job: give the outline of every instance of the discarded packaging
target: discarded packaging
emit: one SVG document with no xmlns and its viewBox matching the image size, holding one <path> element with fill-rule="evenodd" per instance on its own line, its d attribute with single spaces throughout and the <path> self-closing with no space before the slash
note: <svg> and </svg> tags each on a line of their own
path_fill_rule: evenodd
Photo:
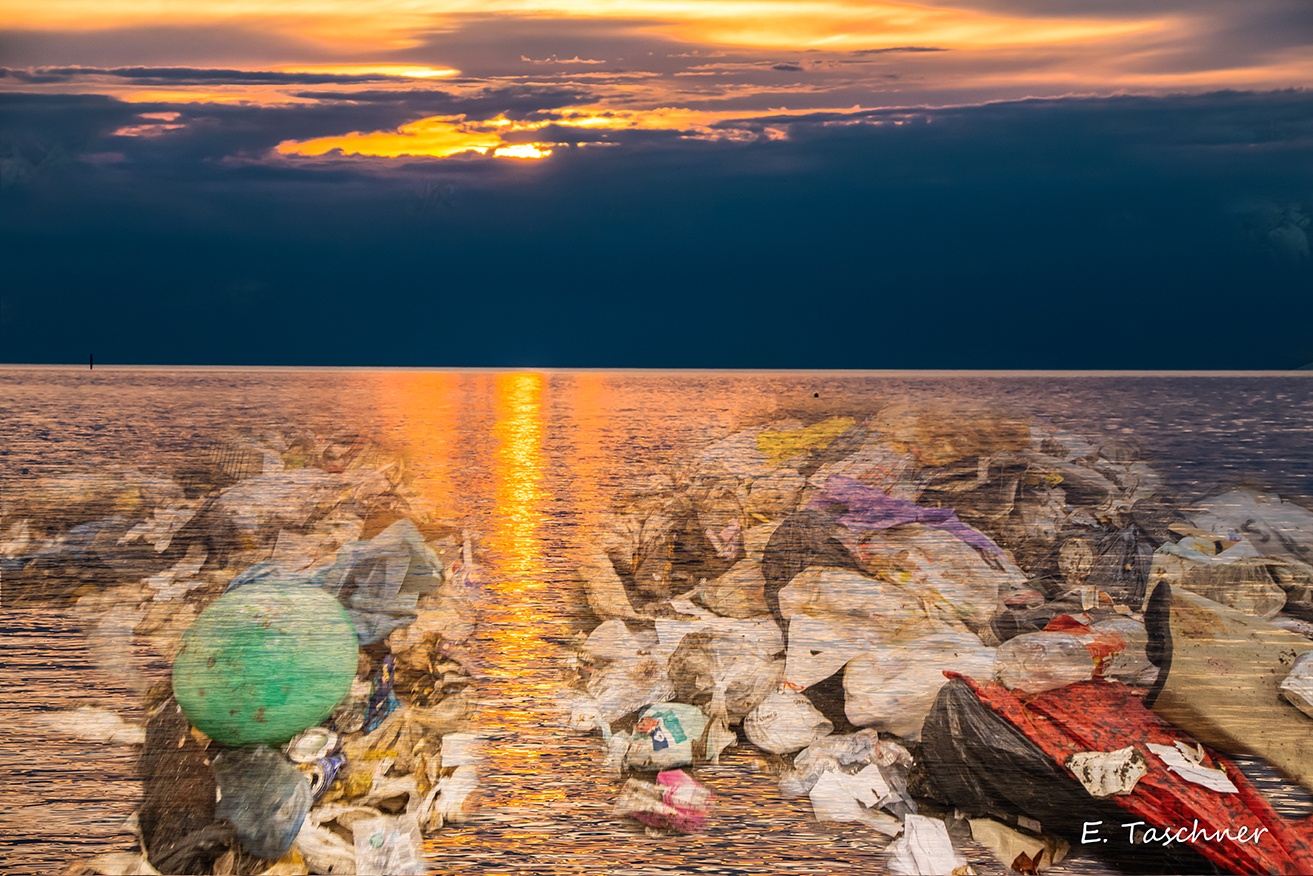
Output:
<svg viewBox="0 0 1313 876">
<path fill-rule="evenodd" d="M 423 841 L 419 828 L 413 819 L 404 816 L 399 818 L 382 817 L 373 819 L 357 821 L 352 824 L 356 862 L 356 872 L 361 876 L 420 876 L 426 872 L 423 857 Z"/>
<path fill-rule="evenodd" d="M 704 707 L 709 715 L 723 717 L 728 724 L 736 723 L 758 706 L 778 686 L 783 663 L 766 658 L 747 647 L 743 639 L 718 634 L 708 631 L 685 635 L 669 659 L 668 668 L 676 699 Z"/>
<path fill-rule="evenodd" d="M 72 710 L 38 714 L 34 717 L 53 732 L 86 741 L 130 745 L 141 745 L 145 739 L 144 729 L 138 725 L 127 723 L 117 714 L 109 710 L 87 707 Z"/>
<path fill-rule="evenodd" d="M 1297 657 L 1285 679 L 1280 684 L 1281 696 L 1305 714 L 1313 718 L 1313 652 L 1307 652 Z"/>
<path fill-rule="evenodd" d="M 691 765 L 699 755 L 698 746 L 705 753 L 704 733 L 708 723 L 706 715 L 695 706 L 677 703 L 648 706 L 640 715 L 626 753 L 626 763 L 630 768 L 644 770 L 664 770 Z"/>
<path fill-rule="evenodd" d="M 1021 831 L 996 820 L 987 818 L 974 818 L 969 820 L 973 839 L 988 848 L 1003 865 L 1019 873 L 1040 873 L 1064 861 L 1071 845 L 1061 838 L 1046 835 L 1038 837 Z"/>
<path fill-rule="evenodd" d="M 987 676 L 995 662 L 995 650 L 985 647 L 973 633 L 961 631 L 937 634 L 900 645 L 870 650 L 849 663 L 844 673 L 845 713 L 854 726 L 871 727 L 915 741 L 940 689 L 947 681 L 943 672 L 948 670 L 979 677 Z"/>
<path fill-rule="evenodd" d="M 304 763 L 317 760 L 334 752 L 341 744 L 340 735 L 324 727 L 313 727 L 299 733 L 289 741 L 285 749 L 288 758 L 294 763 Z"/>
<path fill-rule="evenodd" d="M 1148 773 L 1148 767 L 1143 754 L 1137 747 L 1129 746 L 1119 750 L 1107 752 L 1076 752 L 1067 758 L 1064 765 L 1094 797 L 1105 797 L 1130 793 L 1142 777 Z"/>
<path fill-rule="evenodd" d="M 648 704 L 674 699 L 675 689 L 666 673 L 664 663 L 656 658 L 635 656 L 614 662 L 595 673 L 587 685 L 602 721 L 607 725 Z"/>
<path fill-rule="evenodd" d="M 228 749 L 214 759 L 214 771 L 219 790 L 215 817 L 231 821 L 245 850 L 260 858 L 279 859 L 292 845 L 312 804 L 312 795 L 308 779 L 277 752 L 263 746 L 247 749 Z"/>
<path fill-rule="evenodd" d="M 895 835 L 903 828 L 898 819 L 876 810 L 887 800 L 895 795 L 884 778 L 878 766 L 871 764 L 852 775 L 829 769 L 821 775 L 808 794 L 817 821 L 862 822 L 889 836 Z"/>
<path fill-rule="evenodd" d="M 833 724 L 814 708 L 808 699 L 798 692 L 787 690 L 770 694 L 744 721 L 744 730 L 749 741 L 766 751 L 776 754 L 790 753 L 806 747 L 832 732 Z"/>
<path fill-rule="evenodd" d="M 942 876 L 947 873 L 956 876 L 967 876 L 975 872 L 968 864 L 965 858 L 953 846 L 943 821 L 913 814 L 904 819 L 904 834 L 890 845 L 887 851 L 889 873 L 895 876 Z"/>
<path fill-rule="evenodd" d="M 713 797 L 707 789 L 682 771 L 671 770 L 659 773 L 656 785 L 636 779 L 629 779 L 622 788 L 613 811 L 617 817 L 632 817 L 652 827 L 684 833 L 697 833 L 705 830 Z"/>
<path fill-rule="evenodd" d="M 1204 754 L 1202 748 L 1194 749 L 1178 741 L 1172 747 L 1148 742 L 1147 747 L 1165 763 L 1171 771 L 1188 781 L 1222 793 L 1237 793 L 1237 788 L 1222 770 L 1202 766 Z"/>
</svg>

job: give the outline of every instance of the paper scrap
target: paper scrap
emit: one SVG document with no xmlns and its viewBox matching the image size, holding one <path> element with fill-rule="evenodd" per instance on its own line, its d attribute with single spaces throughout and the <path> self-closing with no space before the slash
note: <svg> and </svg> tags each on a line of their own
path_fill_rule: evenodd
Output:
<svg viewBox="0 0 1313 876">
<path fill-rule="evenodd" d="M 910 813 L 904 820 L 904 835 L 892 843 L 888 848 L 889 858 L 888 872 L 897 876 L 935 876 L 943 874 L 962 874 L 966 876 L 973 876 L 974 872 L 964 857 L 954 849 L 946 827 L 942 821 Z"/>
<path fill-rule="evenodd" d="M 1131 793 L 1140 779 L 1149 772 L 1147 763 L 1142 752 L 1133 746 L 1110 752 L 1081 752 L 1070 755 L 1063 764 L 1092 795 L 1100 798 Z"/>
<path fill-rule="evenodd" d="M 853 797 L 869 807 L 876 807 L 893 793 L 885 780 L 878 766 L 871 764 L 865 767 L 855 775 L 843 777 L 844 784 L 849 790 Z"/>
<path fill-rule="evenodd" d="M 832 770 L 827 770 L 818 780 L 809 794 L 814 814 L 818 821 L 829 821 L 844 822 L 861 820 L 863 811 L 845 780 L 849 777 Z"/>
<path fill-rule="evenodd" d="M 1038 872 L 1062 862 L 1070 849 L 1069 844 L 1061 838 L 1052 836 L 1034 837 L 992 819 L 979 818 L 969 820 L 973 839 L 988 848 L 1000 862 L 1014 870 Z"/>
<path fill-rule="evenodd" d="M 1297 657 L 1288 675 L 1280 684 L 1279 688 L 1282 696 L 1304 714 L 1313 717 L 1313 652 L 1306 652 Z"/>
<path fill-rule="evenodd" d="M 1147 743 L 1148 748 L 1166 763 L 1170 770 L 1186 780 L 1222 793 L 1236 793 L 1238 789 L 1221 770 L 1201 766 L 1202 750 L 1196 752 L 1178 741 L 1175 746 L 1169 746 Z"/>
</svg>

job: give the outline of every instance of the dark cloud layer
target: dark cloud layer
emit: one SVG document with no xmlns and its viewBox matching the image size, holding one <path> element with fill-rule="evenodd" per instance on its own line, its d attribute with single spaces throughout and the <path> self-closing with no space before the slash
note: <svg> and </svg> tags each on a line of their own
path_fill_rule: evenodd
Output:
<svg viewBox="0 0 1313 876">
<path fill-rule="evenodd" d="M 412 366 L 1162 368 L 1282 368 L 1313 361 L 1313 267 L 1307 248 L 1313 204 L 1313 93 L 1291 92 L 1025 101 L 945 109 L 901 109 L 850 115 L 779 116 L 732 122 L 751 142 L 689 140 L 674 132 L 619 132 L 611 146 L 559 146 L 546 162 L 479 159 L 252 163 L 277 139 L 389 126 L 420 107 L 383 101 L 279 108 L 124 105 L 103 97 L 0 96 L 4 188 L 0 190 L 0 232 L 9 240 L 0 346 L 10 362 L 122 362 Z M 186 128 L 151 139 L 108 136 L 144 111 L 181 111 Z M 547 108 L 555 98 L 533 93 L 520 110 Z M 767 128 L 788 131 L 788 139 L 766 139 Z"/>
</svg>

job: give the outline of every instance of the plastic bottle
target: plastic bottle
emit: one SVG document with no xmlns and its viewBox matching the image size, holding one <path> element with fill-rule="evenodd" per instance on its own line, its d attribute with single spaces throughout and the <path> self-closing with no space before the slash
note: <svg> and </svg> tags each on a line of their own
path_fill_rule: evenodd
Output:
<svg viewBox="0 0 1313 876">
<path fill-rule="evenodd" d="M 1038 693 L 1093 678 L 1096 668 L 1094 657 L 1080 640 L 1066 632 L 1043 631 L 1017 636 L 997 648 L 994 671 L 995 678 L 1010 689 L 1020 689 L 1029 693 Z"/>
<path fill-rule="evenodd" d="M 1097 633 L 1112 632 L 1120 636 L 1125 643 L 1124 649 L 1112 657 L 1102 673 L 1104 677 L 1120 680 L 1129 684 L 1134 683 L 1147 671 L 1153 668 L 1146 655 L 1148 637 L 1143 624 L 1131 618 L 1118 616 L 1093 625 L 1091 629 Z"/>
</svg>

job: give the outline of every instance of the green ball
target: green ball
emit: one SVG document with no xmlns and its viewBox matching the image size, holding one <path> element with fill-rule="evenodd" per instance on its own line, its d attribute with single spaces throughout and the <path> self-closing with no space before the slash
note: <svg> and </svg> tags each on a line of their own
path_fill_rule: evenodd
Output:
<svg viewBox="0 0 1313 876">
<path fill-rule="evenodd" d="M 349 692 L 357 669 L 358 645 L 355 629 L 337 598 L 313 586 L 283 586 L 275 584 L 252 584 L 223 595 L 200 615 L 185 634 L 173 666 L 173 692 L 187 719 L 209 737 L 225 745 L 279 744 L 327 717 Z"/>
</svg>

